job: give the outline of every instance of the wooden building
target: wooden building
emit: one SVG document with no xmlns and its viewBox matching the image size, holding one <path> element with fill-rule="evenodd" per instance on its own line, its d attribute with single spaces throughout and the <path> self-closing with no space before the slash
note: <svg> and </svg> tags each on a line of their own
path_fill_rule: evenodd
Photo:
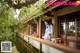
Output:
<svg viewBox="0 0 80 53">
<path fill-rule="evenodd" d="M 24 32 L 23 36 L 21 35 L 25 41 L 26 41 L 35 47 L 40 50 L 39 53 L 43 52 L 46 53 L 72 53 L 70 52 L 76 53 L 80 53 L 80 8 L 79 4 L 78 6 L 63 6 L 60 5 L 56 6 L 51 6 L 47 9 L 45 10 L 46 12 L 38 16 L 28 20 L 25 24 L 29 23 L 27 24 L 29 24 L 28 31 L 25 27 L 26 30 L 24 30 L 23 34 Z M 45 32 L 45 30 L 44 20 L 47 20 L 51 20 L 51 21 L 53 25 L 53 30 L 52 28 L 53 32 L 52 39 L 53 40 L 49 41 L 42 39 L 43 36 Z M 43 15 L 44 19 L 43 21 L 43 19 L 41 18 Z M 26 33 L 27 32 L 29 33 Z"/>
</svg>

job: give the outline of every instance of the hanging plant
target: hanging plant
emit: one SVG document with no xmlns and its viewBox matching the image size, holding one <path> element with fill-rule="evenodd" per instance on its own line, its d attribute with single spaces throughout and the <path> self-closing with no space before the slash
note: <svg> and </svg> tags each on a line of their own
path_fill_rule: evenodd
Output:
<svg viewBox="0 0 80 53">
<path fill-rule="evenodd" d="M 26 20 L 32 18 L 34 16 L 35 16 L 42 11 L 45 7 L 46 6 L 48 6 L 46 4 L 47 0 L 40 0 L 38 1 L 34 4 L 27 5 L 29 6 L 25 8 L 22 8 L 19 16 L 20 18 L 21 16 L 22 20 Z M 27 12 L 24 12 L 25 11 Z"/>
<path fill-rule="evenodd" d="M 35 18 L 33 21 L 36 25 L 38 22 Z"/>
<path fill-rule="evenodd" d="M 45 20 L 45 16 L 43 15 L 40 16 L 40 17 L 42 20 L 43 22 Z"/>
</svg>

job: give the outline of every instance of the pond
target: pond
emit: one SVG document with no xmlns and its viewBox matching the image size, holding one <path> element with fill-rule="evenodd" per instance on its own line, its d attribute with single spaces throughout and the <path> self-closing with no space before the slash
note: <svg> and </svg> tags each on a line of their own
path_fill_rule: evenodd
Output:
<svg viewBox="0 0 80 53">
<path fill-rule="evenodd" d="M 39 50 L 38 49 L 34 47 L 30 44 L 26 42 L 21 38 L 20 37 L 16 37 L 16 39 L 13 43 L 12 46 L 13 44 L 12 51 L 13 52 L 8 52 L 9 53 L 39 53 Z M 1 46 L 0 48 L 1 50 Z M 1 53 L 1 52 L 0 51 L 0 53 Z M 7 53 L 7 52 L 6 52 L 6 53 Z"/>
</svg>

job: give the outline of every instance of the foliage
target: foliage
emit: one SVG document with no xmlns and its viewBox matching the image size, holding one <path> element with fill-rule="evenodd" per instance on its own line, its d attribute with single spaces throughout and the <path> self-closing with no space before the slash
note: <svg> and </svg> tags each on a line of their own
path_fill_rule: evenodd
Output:
<svg viewBox="0 0 80 53">
<path fill-rule="evenodd" d="M 23 3 L 26 1 L 24 0 L 15 0 L 13 1 L 17 3 L 15 4 Z"/>
<path fill-rule="evenodd" d="M 16 35 L 16 30 L 18 29 L 22 29 L 20 30 L 26 29 L 22 27 L 29 26 L 29 24 L 23 25 L 25 24 L 16 25 L 15 21 L 16 23 L 16 21 L 14 17 L 14 12 L 13 14 L 14 9 L 13 9 L 16 5 L 17 6 L 20 7 L 17 5 L 21 4 L 20 5 L 25 2 L 27 1 L 23 0 L 0 0 L 0 39 L 3 40 L 1 39 L 8 40 L 12 40 Z M 48 5 L 45 4 L 47 0 L 40 0 L 38 1 L 34 4 L 27 5 L 29 6 L 27 7 L 23 7 L 19 10 L 21 10 L 19 15 L 19 19 L 18 17 L 19 21 L 17 22 L 21 22 L 23 19 L 24 21 L 27 20 L 31 18 L 34 18 L 32 17 L 40 13 L 41 11 L 43 14 L 42 10 L 43 12 L 43 9 L 47 7 Z M 37 23 L 37 20 L 34 19 L 34 21 L 33 19 L 34 23 Z M 15 5 L 14 6 L 14 4 L 15 4 Z M 13 7 L 13 8 L 12 8 L 12 7 Z"/>
<path fill-rule="evenodd" d="M 33 19 L 34 24 L 37 24 L 39 22 L 35 19 Z"/>
<path fill-rule="evenodd" d="M 47 0 L 40 0 L 38 1 L 34 4 L 28 5 L 28 7 L 24 7 L 22 8 L 19 16 L 20 20 L 26 20 L 31 18 L 42 11 L 44 11 L 42 10 L 48 6 L 47 3 L 46 5 Z"/>
<path fill-rule="evenodd" d="M 24 28 L 25 28 L 24 22 L 27 20 L 28 20 L 34 17 L 34 16 L 37 17 L 36 15 L 37 15 L 44 12 L 43 9 L 44 9 L 49 5 L 46 4 L 47 0 L 41 0 L 37 1 L 35 4 L 31 4 L 27 6 L 29 7 L 24 7 L 20 9 L 20 13 L 18 19 L 19 17 L 19 24 L 18 29 L 21 30 Z M 31 20 L 31 23 L 37 24 L 37 20 L 35 19 L 34 18 L 32 22 Z M 28 28 L 28 23 L 26 25 Z M 40 16 L 42 17 L 44 16 Z M 45 18 L 41 18 L 43 19 Z M 26 27 L 26 29 L 27 29 L 27 28 Z"/>
<path fill-rule="evenodd" d="M 42 20 L 43 22 L 45 20 L 45 16 L 43 15 L 40 16 L 40 17 Z"/>
<path fill-rule="evenodd" d="M 0 0 L 0 40 L 13 40 L 13 39 L 16 35 L 16 25 L 13 12 L 13 8 L 10 8 L 6 2 L 3 1 L 5 0 Z"/>
<path fill-rule="evenodd" d="M 21 20 L 26 17 L 26 13 L 28 13 L 29 9 L 28 11 L 27 7 L 23 7 L 20 12 L 21 12 L 19 16 L 19 20 Z"/>
</svg>

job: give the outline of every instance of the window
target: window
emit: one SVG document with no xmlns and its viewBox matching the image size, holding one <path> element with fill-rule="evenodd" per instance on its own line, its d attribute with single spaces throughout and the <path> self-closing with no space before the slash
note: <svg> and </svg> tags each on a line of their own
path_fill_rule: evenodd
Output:
<svg viewBox="0 0 80 53">
<path fill-rule="evenodd" d="M 80 16 L 78 15 L 65 15 L 67 16 L 62 16 L 58 18 L 60 21 L 59 26 L 60 30 L 60 34 L 58 35 L 62 35 L 73 36 L 79 36 L 80 38 Z M 66 33 L 66 34 L 65 35 L 65 33 Z"/>
<path fill-rule="evenodd" d="M 59 17 L 58 16 L 59 29 L 59 35 L 62 39 L 62 43 L 67 44 L 65 45 L 69 45 L 69 47 L 74 47 L 72 48 L 80 49 L 80 13 L 74 13 L 66 15 Z"/>
<path fill-rule="evenodd" d="M 60 22 L 60 35 L 64 35 L 65 33 L 66 28 L 65 30 L 66 25 L 65 20 L 66 19 L 61 19 Z"/>
<path fill-rule="evenodd" d="M 77 19 L 77 34 L 80 38 L 80 17 L 78 18 Z"/>
<path fill-rule="evenodd" d="M 76 27 L 75 23 L 76 25 L 75 18 L 67 18 L 67 23 L 66 21 L 67 25 L 66 23 L 67 28 L 66 26 L 67 30 L 67 36 L 75 36 L 76 31 L 75 28 Z"/>
</svg>

